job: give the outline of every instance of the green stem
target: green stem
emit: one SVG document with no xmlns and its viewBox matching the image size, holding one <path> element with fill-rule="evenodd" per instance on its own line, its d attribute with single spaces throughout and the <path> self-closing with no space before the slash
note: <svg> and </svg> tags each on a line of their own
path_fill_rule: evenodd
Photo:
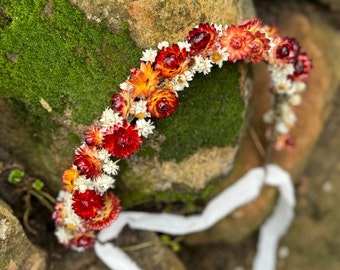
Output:
<svg viewBox="0 0 340 270">
<path fill-rule="evenodd" d="M 32 190 L 29 190 L 30 195 L 31 194 L 39 200 L 39 202 L 49 210 L 52 212 L 53 212 L 53 207 L 51 203 L 35 190 L 34 189 L 30 189 Z"/>
</svg>

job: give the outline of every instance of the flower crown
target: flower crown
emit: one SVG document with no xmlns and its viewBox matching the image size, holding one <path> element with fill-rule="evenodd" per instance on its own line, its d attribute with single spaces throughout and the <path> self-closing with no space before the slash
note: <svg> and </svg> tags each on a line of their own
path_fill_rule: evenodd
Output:
<svg viewBox="0 0 340 270">
<path fill-rule="evenodd" d="M 105 109 L 98 123 L 86 130 L 83 144 L 76 149 L 72 166 L 63 172 L 62 181 L 62 189 L 59 193 L 53 216 L 56 227 L 55 235 L 60 243 L 75 250 L 82 251 L 94 246 L 96 232 L 108 226 L 117 219 L 121 209 L 119 198 L 113 194 L 114 182 L 119 169 L 118 161 L 123 158 L 127 158 L 139 150 L 144 138 L 152 134 L 155 127 L 151 119 L 171 116 L 178 105 L 178 92 L 186 88 L 197 73 L 209 74 L 214 64 L 222 68 L 223 62 L 243 60 L 247 63 L 267 62 L 271 78 L 271 92 L 274 96 L 273 107 L 262 117 L 268 125 L 268 136 L 276 139 L 275 148 L 280 149 L 293 145 L 293 138 L 289 133 L 297 119 L 292 107 L 300 104 L 302 91 L 306 89 L 306 83 L 312 64 L 306 53 L 300 52 L 300 46 L 294 38 L 283 38 L 279 36 L 277 28 L 262 24 L 260 20 L 255 18 L 238 25 L 225 26 L 207 23 L 200 24 L 190 31 L 185 40 L 171 45 L 165 41 L 158 44 L 158 50 L 148 49 L 143 52 L 139 68 L 131 68 L 129 77 L 121 84 L 118 93 L 113 95 L 110 103 L 111 107 Z"/>
</svg>

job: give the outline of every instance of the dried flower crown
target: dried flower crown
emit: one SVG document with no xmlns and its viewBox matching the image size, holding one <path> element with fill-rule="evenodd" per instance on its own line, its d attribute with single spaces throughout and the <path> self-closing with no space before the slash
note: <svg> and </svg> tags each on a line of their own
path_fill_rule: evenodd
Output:
<svg viewBox="0 0 340 270">
<path fill-rule="evenodd" d="M 157 50 L 149 49 L 144 51 L 139 68 L 131 68 L 129 77 L 121 84 L 118 93 L 113 95 L 110 102 L 111 106 L 103 111 L 99 125 L 94 125 L 86 131 L 83 144 L 76 149 L 72 166 L 62 174 L 62 189 L 59 193 L 53 216 L 56 227 L 55 233 L 60 243 L 75 250 L 82 251 L 92 247 L 95 241 L 96 232 L 110 225 L 118 216 L 121 209 L 119 200 L 112 191 L 119 168 L 117 164 L 120 159 L 127 158 L 140 149 L 143 139 L 153 133 L 154 126 L 151 118 L 162 118 L 172 115 L 178 104 L 177 92 L 187 87 L 196 73 L 209 74 L 213 65 L 222 66 L 224 62 L 243 60 L 247 63 L 267 62 L 271 78 L 271 91 L 274 96 L 275 106 L 266 113 L 263 118 L 268 125 L 268 133 L 274 134 L 276 139 L 276 150 L 293 145 L 293 139 L 289 132 L 297 119 L 293 107 L 300 104 L 302 91 L 306 88 L 306 83 L 312 64 L 306 53 L 301 52 L 299 43 L 294 38 L 283 38 L 279 36 L 277 28 L 265 25 L 258 19 L 251 19 L 239 25 L 224 26 L 207 23 L 201 24 L 190 31 L 186 39 L 170 46 L 168 42 L 160 42 Z"/>
</svg>

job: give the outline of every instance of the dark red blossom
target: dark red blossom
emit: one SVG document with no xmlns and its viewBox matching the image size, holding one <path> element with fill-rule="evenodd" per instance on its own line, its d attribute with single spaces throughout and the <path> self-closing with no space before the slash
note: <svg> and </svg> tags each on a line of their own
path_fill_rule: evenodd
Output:
<svg viewBox="0 0 340 270">
<path fill-rule="evenodd" d="M 293 63 L 295 60 L 300 51 L 300 46 L 296 39 L 292 38 L 285 38 L 277 45 L 276 50 L 276 58 L 284 62 L 285 63 Z"/>
<path fill-rule="evenodd" d="M 187 56 L 189 55 L 185 49 L 186 48 L 180 49 L 177 44 L 173 44 L 172 47 L 167 47 L 160 50 L 157 55 L 155 59 L 155 70 L 158 70 L 163 78 L 171 78 L 176 75 L 182 73 L 188 68 L 188 64 L 190 60 Z"/>
<path fill-rule="evenodd" d="M 213 24 L 205 23 L 206 24 L 201 24 L 197 27 L 190 31 L 187 40 L 191 45 L 189 54 L 192 56 L 199 54 L 205 57 L 210 54 L 216 49 L 217 45 L 218 34 L 216 29 Z"/>
<path fill-rule="evenodd" d="M 111 99 L 110 102 L 112 110 L 117 113 L 124 118 L 126 118 L 128 114 L 131 104 L 132 99 L 131 94 L 129 91 L 126 91 L 121 89 L 118 94 L 114 94 Z"/>
<path fill-rule="evenodd" d="M 175 93 L 174 92 L 167 89 L 156 89 L 151 95 L 148 99 L 147 102 L 147 108 L 150 113 L 152 117 L 161 118 L 163 118 L 172 115 L 176 108 L 178 104 L 178 99 Z"/>
<path fill-rule="evenodd" d="M 75 213 L 82 218 L 86 220 L 90 219 L 95 217 L 98 211 L 99 211 L 103 208 L 104 204 L 104 198 L 93 190 L 86 190 L 86 191 L 82 193 L 83 192 L 76 191 L 73 196 L 73 202 L 72 207 Z"/>
<path fill-rule="evenodd" d="M 275 141 L 275 145 L 274 146 L 275 150 L 279 151 L 285 149 L 293 149 L 295 145 L 295 137 L 289 134 L 280 134 L 276 137 Z"/>
<path fill-rule="evenodd" d="M 88 229 L 96 230 L 100 230 L 109 226 L 113 221 L 117 219 L 121 210 L 120 201 L 118 197 L 116 196 L 111 192 L 107 192 L 104 196 L 104 206 L 97 214 L 93 219 L 87 221 L 85 225 Z"/>
<path fill-rule="evenodd" d="M 74 159 L 74 165 L 80 170 L 81 174 L 85 175 L 86 177 L 87 178 L 96 177 L 100 175 L 101 174 L 101 170 L 102 160 L 101 160 L 97 157 L 96 156 L 96 148 L 91 146 L 85 145 L 84 146 L 78 147 L 75 152 Z"/>
<path fill-rule="evenodd" d="M 132 154 L 140 149 L 140 145 L 143 141 L 138 135 L 138 130 L 135 129 L 135 125 L 131 125 L 127 122 L 124 122 L 124 124 L 119 126 L 115 126 L 109 133 L 104 136 L 103 147 L 112 155 L 118 158 L 122 158 L 131 156 Z"/>
<path fill-rule="evenodd" d="M 298 80 L 305 81 L 308 79 L 310 70 L 311 70 L 312 66 L 312 62 L 308 57 L 306 53 L 300 53 L 297 57 L 294 62 L 294 68 L 295 70 L 293 74 L 289 76 L 289 79 L 294 80 Z"/>
</svg>

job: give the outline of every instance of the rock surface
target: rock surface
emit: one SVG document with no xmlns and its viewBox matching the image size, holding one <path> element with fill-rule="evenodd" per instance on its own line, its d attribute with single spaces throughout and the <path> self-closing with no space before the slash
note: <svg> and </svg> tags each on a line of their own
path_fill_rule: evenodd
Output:
<svg viewBox="0 0 340 270">
<path fill-rule="evenodd" d="M 12 212 L 10 207 L 0 199 L 0 269 L 15 270 L 23 269 L 38 270 L 44 270 L 46 267 L 46 253 L 43 251 L 32 245 L 26 237 L 24 232 L 19 222 Z"/>
<path fill-rule="evenodd" d="M 119 31 L 124 23 L 128 23 L 131 36 L 141 48 L 155 47 L 159 42 L 166 40 L 172 43 L 182 40 L 185 35 L 196 25 L 201 22 L 210 22 L 226 24 L 238 23 L 246 19 L 254 17 L 254 10 L 252 1 L 248 0 L 234 1 L 230 0 L 204 1 L 198 1 L 184 0 L 186 1 L 172 0 L 167 1 L 161 0 L 152 1 L 144 0 L 133 1 L 131 0 L 126 1 L 116 0 L 111 1 L 101 0 L 69 0 L 74 4 L 82 10 L 83 10 L 89 20 L 106 23 L 112 31 Z"/>
<path fill-rule="evenodd" d="M 270 162 L 277 164 L 291 173 L 295 182 L 307 164 L 314 147 L 330 114 L 333 100 L 340 81 L 340 66 L 338 61 L 339 55 L 339 35 L 332 27 L 312 17 L 308 17 L 300 11 L 292 12 L 288 9 L 277 9 L 278 15 L 275 22 L 279 26 L 281 34 L 285 36 L 295 37 L 313 61 L 313 67 L 306 91 L 303 95 L 302 105 L 296 108 L 298 119 L 297 123 L 292 132 L 296 140 L 296 145 L 293 150 L 282 151 L 273 153 Z M 237 242 L 249 235 L 258 227 L 274 205 L 276 192 L 273 188 L 266 187 L 259 198 L 252 203 L 239 209 L 231 216 L 221 221 L 214 227 L 202 233 L 190 235 L 185 238 L 186 243 L 191 244 L 214 242 L 224 240 L 231 242 Z M 262 116 L 270 106 L 269 95 L 265 86 L 269 84 L 267 71 L 265 65 L 255 65 L 254 70 L 254 87 L 251 108 L 252 112 L 252 119 L 249 125 L 247 134 L 240 145 L 240 150 L 236 158 L 234 168 L 231 174 L 224 182 L 225 187 L 243 175 L 245 171 L 262 164 L 263 156 L 260 155 L 260 150 L 255 143 L 254 138 L 249 133 L 255 131 L 261 144 L 265 146 L 264 133 L 264 127 Z M 270 17 L 275 15 L 274 11 Z"/>
</svg>

